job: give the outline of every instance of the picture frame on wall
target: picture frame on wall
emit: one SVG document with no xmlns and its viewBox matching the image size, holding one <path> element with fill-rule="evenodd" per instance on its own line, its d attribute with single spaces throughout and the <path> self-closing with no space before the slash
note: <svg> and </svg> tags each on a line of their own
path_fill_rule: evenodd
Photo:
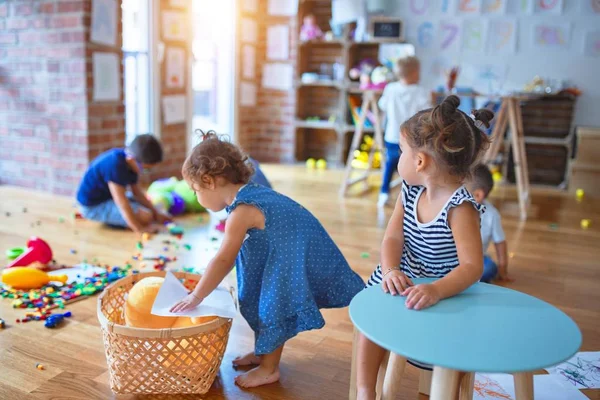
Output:
<svg viewBox="0 0 600 400">
<path fill-rule="evenodd" d="M 373 16 L 369 18 L 367 33 L 370 41 L 386 43 L 393 42 L 404 42 L 404 24 L 402 19 L 393 17 L 379 16 Z"/>
</svg>

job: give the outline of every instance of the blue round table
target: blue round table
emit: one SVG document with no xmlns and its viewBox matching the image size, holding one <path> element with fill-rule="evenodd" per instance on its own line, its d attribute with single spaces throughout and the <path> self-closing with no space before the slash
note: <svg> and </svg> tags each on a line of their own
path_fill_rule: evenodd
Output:
<svg viewBox="0 0 600 400">
<path fill-rule="evenodd" d="M 454 372 L 498 372 L 515 374 L 515 384 L 522 381 L 532 388 L 523 390 L 532 394 L 533 388 L 531 371 L 555 365 L 572 357 L 579 349 L 582 339 L 581 332 L 573 320 L 557 308 L 541 300 L 523 293 L 502 287 L 483 283 L 477 283 L 458 295 L 447 299 L 427 309 L 418 311 L 406 309 L 405 298 L 384 293 L 379 285 L 368 288 L 357 295 L 351 302 L 349 312 L 355 327 L 373 342 L 395 354 L 434 366 L 431 399 L 441 388 L 436 389 L 436 375 L 444 381 L 455 382 Z M 429 283 L 435 279 L 422 278 L 413 280 L 414 284 Z"/>
</svg>

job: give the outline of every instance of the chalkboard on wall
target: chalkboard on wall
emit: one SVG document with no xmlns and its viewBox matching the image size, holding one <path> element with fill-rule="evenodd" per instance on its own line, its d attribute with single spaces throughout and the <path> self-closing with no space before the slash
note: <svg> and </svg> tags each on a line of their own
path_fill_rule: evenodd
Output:
<svg viewBox="0 0 600 400">
<path fill-rule="evenodd" d="M 402 20 L 397 18 L 383 17 L 371 17 L 369 21 L 369 32 L 370 40 L 381 42 L 396 42 L 403 41 L 404 37 L 404 26 Z"/>
</svg>

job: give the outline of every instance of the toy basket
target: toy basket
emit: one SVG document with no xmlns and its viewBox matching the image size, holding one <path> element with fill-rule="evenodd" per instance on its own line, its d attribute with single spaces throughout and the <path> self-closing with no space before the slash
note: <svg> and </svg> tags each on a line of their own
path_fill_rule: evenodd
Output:
<svg viewBox="0 0 600 400">
<path fill-rule="evenodd" d="M 164 278 L 165 272 L 158 271 L 132 275 L 121 279 L 108 286 L 98 299 L 98 316 L 103 334 L 104 344 L 110 378 L 111 389 L 118 394 L 204 394 L 209 390 L 219 370 L 228 341 L 232 320 L 220 317 L 206 323 L 191 327 L 171 329 L 145 329 L 126 326 L 123 314 L 123 308 L 127 293 L 137 282 L 146 277 L 159 276 Z M 200 279 L 200 275 L 185 273 L 174 273 L 177 278 L 184 279 L 184 285 L 191 290 Z"/>
</svg>

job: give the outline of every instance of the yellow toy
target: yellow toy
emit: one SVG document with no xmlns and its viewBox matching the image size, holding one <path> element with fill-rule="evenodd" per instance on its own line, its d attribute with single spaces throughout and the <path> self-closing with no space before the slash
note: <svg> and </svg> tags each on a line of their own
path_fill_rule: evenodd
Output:
<svg viewBox="0 0 600 400">
<path fill-rule="evenodd" d="M 316 168 L 320 170 L 325 170 L 327 168 L 327 164 L 326 160 L 322 159 L 319 159 L 316 163 Z"/>
<path fill-rule="evenodd" d="M 56 282 L 66 283 L 68 279 L 67 275 L 49 275 L 39 269 L 27 267 L 12 267 L 4 270 L 2 274 L 2 282 L 16 289 L 24 290 L 37 289 L 47 284 L 52 281 L 58 281 Z"/>
<path fill-rule="evenodd" d="M 310 158 L 306 160 L 306 167 L 309 169 L 314 169 L 316 165 L 316 160 L 314 158 Z"/>
<path fill-rule="evenodd" d="M 582 229 L 588 229 L 590 226 L 592 221 L 589 219 L 582 219 L 580 223 Z"/>
<path fill-rule="evenodd" d="M 577 189 L 576 192 L 576 197 L 578 201 L 581 201 L 583 198 L 585 194 L 583 189 Z"/>
<path fill-rule="evenodd" d="M 135 284 L 128 294 L 127 300 L 124 307 L 125 319 L 127 325 L 132 327 L 160 329 L 171 328 L 177 320 L 177 317 L 168 317 L 152 315 L 151 311 L 154 301 L 165 278 L 159 277 L 147 277 Z"/>
</svg>

